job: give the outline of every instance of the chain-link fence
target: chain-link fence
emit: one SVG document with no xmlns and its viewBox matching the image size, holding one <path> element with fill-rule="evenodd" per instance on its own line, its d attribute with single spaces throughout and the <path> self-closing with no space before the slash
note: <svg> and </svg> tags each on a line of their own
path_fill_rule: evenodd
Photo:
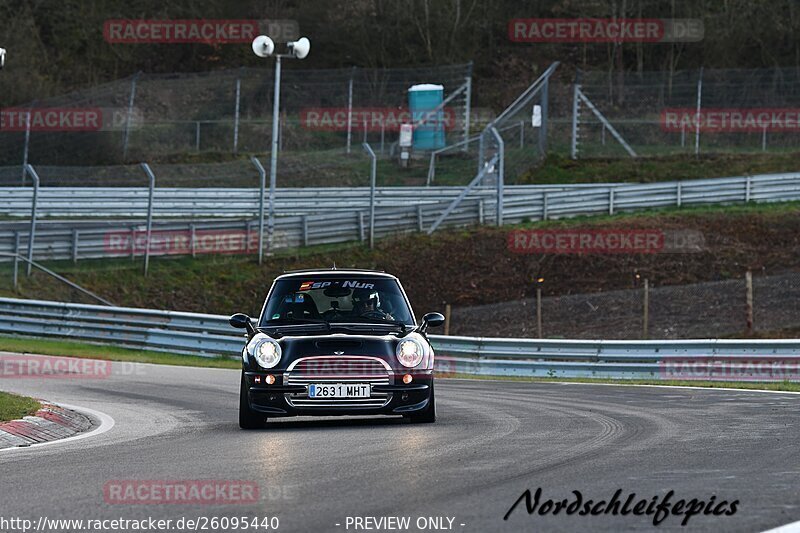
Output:
<svg viewBox="0 0 800 533">
<path fill-rule="evenodd" d="M 630 157 L 623 143 L 628 144 L 637 156 L 791 151 L 797 149 L 800 130 L 800 70 L 792 68 L 775 69 L 666 71 L 617 73 L 596 71 L 577 72 L 574 84 L 562 84 L 553 89 L 554 99 L 551 111 L 554 115 L 551 144 L 554 149 L 580 158 L 599 157 Z M 625 142 L 615 139 L 613 129 Z"/>
<path fill-rule="evenodd" d="M 272 65 L 262 67 L 194 74 L 143 74 L 59 97 L 5 109 L 0 134 L 0 165 L 17 166 L 29 162 L 39 165 L 113 165 L 154 159 L 182 161 L 225 159 L 235 154 L 270 152 L 274 77 Z M 279 128 L 280 172 L 287 185 L 299 179 L 298 185 L 355 185 L 364 183 L 362 142 L 368 141 L 387 163 L 386 173 L 395 181 L 423 181 L 427 173 L 427 159 L 401 172 L 392 172 L 400 124 L 414 120 L 409 108 L 409 87 L 423 83 L 442 85 L 444 99 L 451 96 L 443 110 L 446 144 L 466 140 L 471 128 L 480 127 L 480 117 L 470 117 L 471 63 L 426 68 L 302 70 L 284 68 L 281 79 L 281 108 Z"/>
<path fill-rule="evenodd" d="M 478 306 L 452 308 L 450 334 L 467 335 L 588 339 L 674 339 L 736 337 L 746 335 L 795 336 L 800 328 L 800 272 L 790 271 L 781 274 L 753 276 L 748 283 L 746 275 L 732 279 L 683 285 L 654 286 L 641 280 L 636 288 L 579 294 L 553 295 Z"/>
<path fill-rule="evenodd" d="M 551 83 L 533 84 L 502 112 L 471 104 L 481 98 L 473 91 L 471 64 L 409 69 L 368 69 L 300 70 L 287 68 L 282 75 L 278 177 L 279 186 L 363 186 L 369 183 L 369 160 L 360 145 L 367 141 L 378 156 L 378 185 L 467 185 L 502 146 L 505 184 L 526 180 L 546 153 L 558 153 L 578 158 L 761 152 L 788 152 L 796 149 L 800 123 L 800 72 L 795 69 L 666 71 L 636 73 L 578 72 L 574 83 L 562 81 L 574 75 L 562 66 Z M 256 177 L 245 161 L 247 154 L 270 152 L 274 69 L 263 67 L 195 74 L 143 74 L 54 98 L 5 109 L 0 137 L 0 179 L 4 185 L 22 184 L 24 162 L 53 169 L 47 184 L 137 184 L 140 172 L 117 171 L 122 164 L 157 160 L 161 169 L 161 186 L 180 186 L 206 183 L 218 186 L 249 186 Z M 443 85 L 444 107 L 435 119 L 444 121 L 444 145 L 413 151 L 408 165 L 401 165 L 398 143 L 400 124 L 415 121 L 409 112 L 409 87 L 423 82 Z M 492 168 L 481 185 L 495 184 L 499 169 Z"/>
</svg>

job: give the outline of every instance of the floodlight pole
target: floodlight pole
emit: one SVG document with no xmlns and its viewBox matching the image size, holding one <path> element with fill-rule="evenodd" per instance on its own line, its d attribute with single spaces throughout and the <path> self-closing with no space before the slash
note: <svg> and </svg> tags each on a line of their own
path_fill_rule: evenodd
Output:
<svg viewBox="0 0 800 533">
<path fill-rule="evenodd" d="M 276 183 L 277 171 L 277 164 L 279 137 L 279 120 L 280 98 L 281 64 L 281 55 L 276 55 L 273 106 L 272 133 L 270 172 L 270 181 L 271 187 Z"/>
</svg>

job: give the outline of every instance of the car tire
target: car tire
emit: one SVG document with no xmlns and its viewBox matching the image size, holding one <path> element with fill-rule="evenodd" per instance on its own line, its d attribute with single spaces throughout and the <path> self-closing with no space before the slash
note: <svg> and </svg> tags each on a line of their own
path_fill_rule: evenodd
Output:
<svg viewBox="0 0 800 533">
<path fill-rule="evenodd" d="M 411 423 L 434 423 L 436 420 L 435 393 L 433 383 L 431 381 L 431 392 L 429 402 L 425 409 L 417 413 L 407 415 Z"/>
<path fill-rule="evenodd" d="M 239 423 L 240 429 L 260 429 L 266 427 L 266 417 L 261 414 L 254 411 L 250 408 L 244 373 L 242 373 L 240 385 Z"/>
</svg>

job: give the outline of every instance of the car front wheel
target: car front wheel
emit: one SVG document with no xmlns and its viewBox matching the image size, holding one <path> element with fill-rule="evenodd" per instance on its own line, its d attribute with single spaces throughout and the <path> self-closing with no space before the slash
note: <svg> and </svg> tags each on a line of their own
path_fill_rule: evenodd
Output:
<svg viewBox="0 0 800 533">
<path fill-rule="evenodd" d="M 244 373 L 243 371 L 240 384 L 239 424 L 241 429 L 257 429 L 264 428 L 266 424 L 266 417 L 252 410 L 249 404 L 247 386 Z"/>
</svg>

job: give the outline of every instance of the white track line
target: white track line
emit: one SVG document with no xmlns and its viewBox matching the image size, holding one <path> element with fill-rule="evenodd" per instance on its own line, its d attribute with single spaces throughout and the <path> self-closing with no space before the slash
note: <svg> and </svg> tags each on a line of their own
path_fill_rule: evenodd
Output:
<svg viewBox="0 0 800 533">
<path fill-rule="evenodd" d="M 764 533 L 795 533 L 800 532 L 800 521 L 795 522 L 791 523 L 763 532 Z"/>
<path fill-rule="evenodd" d="M 634 383 L 597 383 L 581 382 L 559 381 L 545 381 L 535 380 L 527 381 L 523 379 L 502 379 L 480 378 L 457 378 L 437 377 L 436 379 L 455 381 L 460 381 L 479 382 L 483 381 L 507 383 L 549 384 L 568 385 L 609 386 L 615 387 L 619 386 L 628 387 L 643 387 L 696 390 L 711 391 L 726 391 L 767 393 L 780 394 L 799 395 L 800 391 L 785 391 L 750 388 L 742 389 L 738 388 L 673 385 L 640 384 Z"/>
<path fill-rule="evenodd" d="M 110 415 L 91 409 L 84 407 L 61 403 L 50 402 L 61 407 L 89 415 L 100 421 L 100 425 L 92 431 L 78 434 L 74 436 L 46 442 L 33 444 L 29 446 L 16 447 L 0 449 L 0 453 L 7 453 L 15 451 L 32 449 L 52 445 L 61 444 L 96 436 L 105 433 L 114 427 L 115 421 Z"/>
</svg>

